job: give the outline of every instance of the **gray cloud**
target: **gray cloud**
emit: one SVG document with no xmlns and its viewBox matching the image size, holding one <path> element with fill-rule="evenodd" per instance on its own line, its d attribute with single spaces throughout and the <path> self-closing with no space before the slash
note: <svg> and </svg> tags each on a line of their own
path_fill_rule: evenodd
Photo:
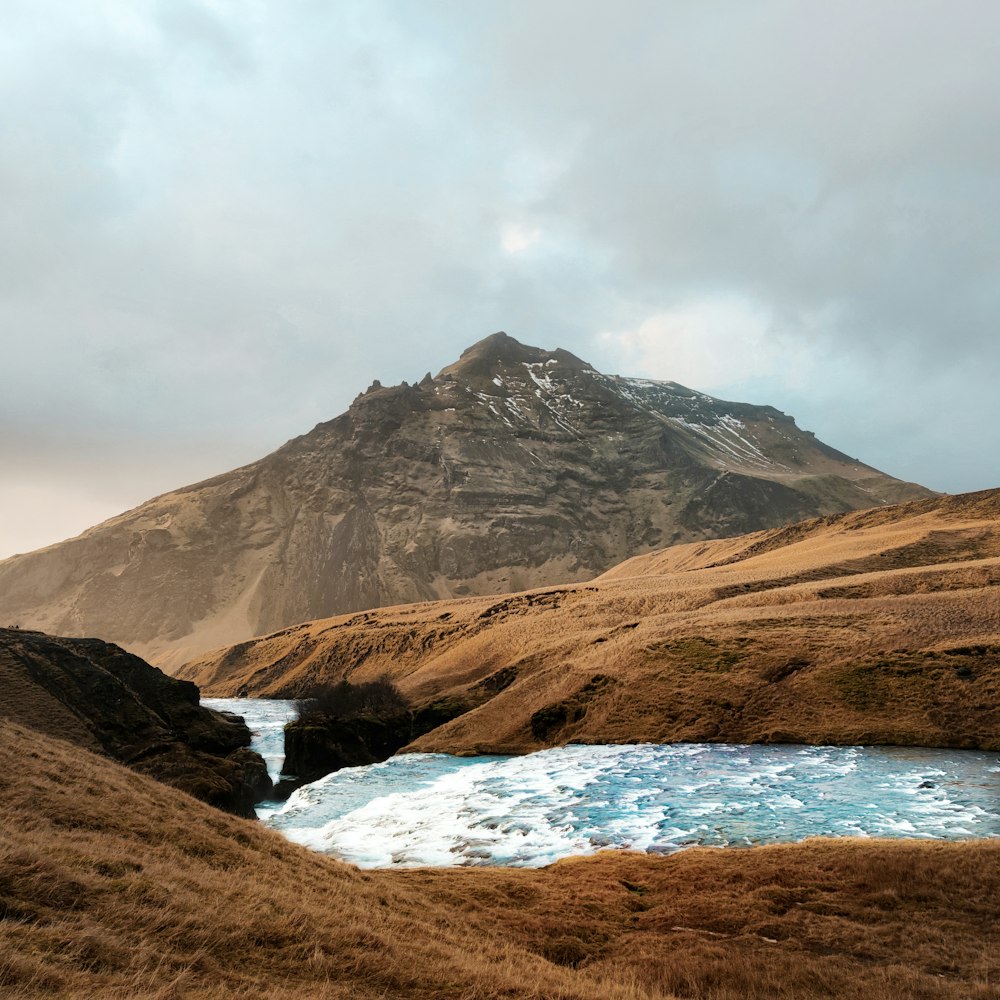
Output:
<svg viewBox="0 0 1000 1000">
<path fill-rule="evenodd" d="M 529 342 L 566 347 L 607 369 L 688 380 L 720 395 L 775 403 L 834 444 L 890 472 L 950 491 L 1000 483 L 999 337 L 1000 78 L 992 51 L 1000 10 L 975 2 L 790 3 L 518 2 L 501 5 L 374 3 L 96 2 L 25 0 L 5 5 L 0 77 L 0 422 L 0 555 L 57 539 L 158 492 L 251 459 L 340 410 L 375 377 L 391 382 L 445 366 L 469 342 L 499 328 Z"/>
</svg>

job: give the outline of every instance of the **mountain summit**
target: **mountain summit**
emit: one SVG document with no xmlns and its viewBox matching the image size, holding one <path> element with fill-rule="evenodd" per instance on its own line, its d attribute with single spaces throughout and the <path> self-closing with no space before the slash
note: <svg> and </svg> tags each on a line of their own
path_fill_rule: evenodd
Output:
<svg viewBox="0 0 1000 1000">
<path fill-rule="evenodd" d="M 384 387 L 377 381 L 343 413 L 252 464 L 152 500 L 65 542 L 0 562 L 0 620 L 67 635 L 100 635 L 164 665 L 175 665 L 207 650 L 311 619 L 392 604 L 466 595 L 507 592 L 590 578 L 629 557 L 676 542 L 738 534 L 807 518 L 931 495 L 922 487 L 898 481 L 823 444 L 773 407 L 723 401 L 674 383 L 604 375 L 566 350 L 541 351 L 499 332 L 468 348 L 457 362 L 415 384 Z"/>
</svg>

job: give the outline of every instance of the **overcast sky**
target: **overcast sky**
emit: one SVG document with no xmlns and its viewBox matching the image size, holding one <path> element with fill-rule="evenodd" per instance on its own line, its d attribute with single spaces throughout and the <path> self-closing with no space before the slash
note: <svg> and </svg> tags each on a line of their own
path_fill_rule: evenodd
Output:
<svg viewBox="0 0 1000 1000">
<path fill-rule="evenodd" d="M 250 461 L 339 412 L 376 377 L 389 384 L 444 368 L 469 344 L 501 328 L 526 343 L 569 349 L 606 371 L 677 381 L 728 398 L 776 404 L 825 441 L 890 473 L 949 493 L 1000 485 L 1000 3 L 908 0 L 697 0 L 510 0 L 493 3 L 347 0 L 3 0 L 0 24 L 0 556 L 54 542 L 159 493 Z"/>
</svg>

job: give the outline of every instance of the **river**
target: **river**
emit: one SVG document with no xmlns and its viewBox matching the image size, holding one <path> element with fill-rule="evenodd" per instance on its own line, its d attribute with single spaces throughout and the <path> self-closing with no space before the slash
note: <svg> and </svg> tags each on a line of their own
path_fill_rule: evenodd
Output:
<svg viewBox="0 0 1000 1000">
<path fill-rule="evenodd" d="M 523 756 L 459 758 L 441 754 L 404 754 L 379 764 L 339 771 L 296 791 L 285 804 L 261 804 L 261 820 L 290 839 L 363 867 L 486 865 L 541 866 L 562 858 L 615 847 L 664 854 L 692 845 L 738 846 L 797 841 L 814 836 L 909 837 L 950 840 L 1000 836 L 1000 754 L 942 749 L 870 747 L 753 746 L 715 744 L 565 746 Z M 274 777 L 280 768 L 282 726 L 292 713 L 292 703 L 249 699 L 204 699 L 204 705 L 243 714 Z"/>
</svg>

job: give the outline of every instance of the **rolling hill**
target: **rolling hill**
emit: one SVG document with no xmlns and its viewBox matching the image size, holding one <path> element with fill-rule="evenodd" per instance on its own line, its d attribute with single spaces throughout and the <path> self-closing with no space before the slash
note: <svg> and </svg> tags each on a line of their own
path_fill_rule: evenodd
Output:
<svg viewBox="0 0 1000 1000">
<path fill-rule="evenodd" d="M 920 745 L 1000 749 L 1000 489 L 826 517 L 735 538 L 678 545 L 627 561 L 589 583 L 539 589 L 509 596 L 423 603 L 310 622 L 223 649 L 185 665 L 178 673 L 216 695 L 298 696 L 322 681 L 390 676 L 417 707 L 436 706 L 444 721 L 409 745 L 411 749 L 457 752 L 522 752 L 561 743 L 710 741 Z"/>
</svg>

